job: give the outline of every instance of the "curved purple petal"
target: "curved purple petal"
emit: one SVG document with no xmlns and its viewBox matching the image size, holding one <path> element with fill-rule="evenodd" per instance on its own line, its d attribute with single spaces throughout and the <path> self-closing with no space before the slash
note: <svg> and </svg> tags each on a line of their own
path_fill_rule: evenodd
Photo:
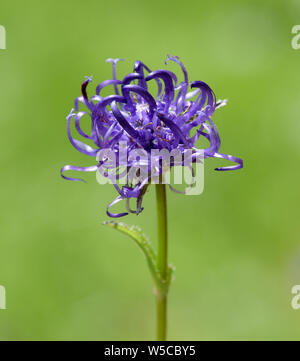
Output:
<svg viewBox="0 0 300 361">
<path fill-rule="evenodd" d="M 96 88 L 96 95 L 98 95 L 99 96 L 102 89 L 110 85 L 118 86 L 116 85 L 121 84 L 122 84 L 122 81 L 114 79 L 112 80 L 106 80 L 100 83 Z"/>
<path fill-rule="evenodd" d="M 180 128 L 171 120 L 163 114 L 161 113 L 157 113 L 158 118 L 163 122 L 167 125 L 166 126 L 170 128 L 174 134 L 182 143 L 188 147 L 190 146 L 189 142 L 188 141 L 185 137 Z"/>
<path fill-rule="evenodd" d="M 108 63 L 112 63 L 112 70 L 113 80 L 117 80 L 116 77 L 116 66 L 119 61 L 123 61 L 125 59 L 120 59 L 118 58 L 114 59 L 110 58 L 105 61 Z M 117 83 L 114 83 L 114 87 L 116 95 L 119 95 L 119 92 L 117 87 Z"/>
<path fill-rule="evenodd" d="M 125 98 L 127 99 L 129 96 L 129 92 L 133 92 L 138 94 L 145 99 L 145 100 L 149 105 L 149 118 L 152 119 L 154 112 L 156 109 L 156 102 L 154 98 L 152 97 L 150 93 L 143 88 L 139 86 L 133 85 L 127 85 L 123 87 L 122 86 L 122 90 Z"/>
<path fill-rule="evenodd" d="M 135 139 L 138 139 L 139 137 L 139 133 L 132 127 L 121 113 L 117 106 L 116 102 L 114 100 L 111 105 L 112 111 L 114 116 L 123 129 L 132 137 Z"/>
<path fill-rule="evenodd" d="M 139 81 L 138 84 L 141 87 L 147 90 L 147 84 L 145 80 L 144 73 L 144 64 L 140 61 L 136 61 L 134 64 L 134 71 L 140 75 Z"/>
<path fill-rule="evenodd" d="M 206 99 L 208 100 L 207 104 L 211 106 L 214 110 L 216 106 L 216 98 L 214 93 L 210 87 L 205 83 L 201 81 L 195 81 L 191 83 L 191 88 L 198 88 L 200 89 L 202 93 L 201 96 L 201 100 L 199 106 L 200 110 L 203 107 L 206 101 Z"/>
<path fill-rule="evenodd" d="M 80 178 L 76 178 L 68 177 L 63 174 L 66 171 L 72 171 L 89 172 L 93 172 L 97 171 L 97 166 L 83 167 L 74 166 L 70 165 L 64 165 L 66 166 L 62 167 L 60 173 L 61 173 L 61 177 L 67 180 L 74 181 L 79 181 L 86 182 L 85 180 Z"/>
<path fill-rule="evenodd" d="M 140 71 L 141 68 L 143 68 L 149 73 L 153 72 L 143 63 L 139 61 L 137 62 L 136 62 L 134 66 L 134 70 L 137 71 L 135 68 L 137 67 Z M 160 80 L 159 79 L 155 79 L 158 87 L 158 92 L 156 97 L 159 98 L 160 95 L 162 90 L 162 85 Z M 142 77 L 144 77 L 144 73 L 143 72 Z M 138 73 L 140 74 L 139 70 Z M 147 88 L 147 83 L 146 86 Z"/>
<path fill-rule="evenodd" d="M 143 76 L 137 73 L 131 73 L 127 75 L 126 75 L 123 80 L 122 82 L 123 86 L 128 85 L 134 80 L 139 79 L 143 78 L 141 77 Z"/>
<path fill-rule="evenodd" d="M 237 164 L 238 165 L 215 168 L 216 171 L 224 171 L 237 170 L 243 168 L 243 160 L 237 157 L 220 153 L 214 153 L 213 157 L 218 158 L 220 158 L 228 160 L 232 162 L 237 163 Z"/>
<path fill-rule="evenodd" d="M 188 74 L 186 69 L 181 61 L 180 61 L 178 56 L 172 56 L 168 55 L 167 59 L 165 61 L 166 66 L 169 60 L 170 60 L 180 65 L 181 68 L 184 75 L 184 80 L 187 85 L 188 85 Z"/>
<path fill-rule="evenodd" d="M 76 114 L 74 118 L 75 120 L 75 125 L 76 129 L 81 136 L 88 139 L 92 140 L 93 138 L 93 137 L 88 135 L 83 131 L 82 130 L 80 126 L 80 121 L 83 116 L 87 114 L 86 112 L 80 112 Z"/>
<path fill-rule="evenodd" d="M 106 212 L 109 217 L 114 218 L 119 218 L 127 215 L 129 214 L 125 212 L 121 213 L 111 213 L 109 210 L 111 207 L 123 200 L 124 199 L 120 196 L 117 197 L 117 198 L 110 203 L 107 207 L 107 208 Z"/>
<path fill-rule="evenodd" d="M 89 102 L 88 96 L 87 94 L 87 90 L 86 90 L 89 83 L 92 82 L 92 77 L 86 77 L 86 80 L 82 83 L 81 87 L 81 91 L 83 99 L 84 104 L 91 110 L 93 109 L 93 104 Z"/>
<path fill-rule="evenodd" d="M 111 95 L 102 99 L 96 106 L 95 110 L 98 114 L 102 114 L 107 106 L 113 102 L 115 101 L 116 102 L 125 103 L 126 101 L 127 100 L 123 97 L 119 95 Z"/>
<path fill-rule="evenodd" d="M 71 124 L 72 116 L 69 116 L 67 120 L 67 131 L 68 137 L 71 143 L 75 149 L 84 154 L 91 156 L 96 156 L 96 155 L 98 151 L 97 149 L 94 149 L 88 145 L 83 143 L 78 140 L 74 139 L 71 134 L 71 128 L 70 130 Z"/>
<path fill-rule="evenodd" d="M 171 103 L 173 100 L 174 96 L 174 92 L 173 79 L 174 79 L 176 84 L 177 80 L 177 79 L 174 73 L 164 70 L 159 70 L 151 73 L 146 77 L 146 81 L 150 81 L 150 80 L 159 78 L 162 79 L 165 85 L 165 102 L 166 100 L 165 112 L 167 112 Z"/>
</svg>

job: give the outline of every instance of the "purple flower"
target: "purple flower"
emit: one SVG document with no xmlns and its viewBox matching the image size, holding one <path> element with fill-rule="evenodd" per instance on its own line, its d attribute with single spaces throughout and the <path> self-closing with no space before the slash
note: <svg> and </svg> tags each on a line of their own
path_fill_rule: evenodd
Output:
<svg viewBox="0 0 300 361">
<path fill-rule="evenodd" d="M 201 81 L 189 82 L 187 71 L 177 56 L 169 57 L 165 63 L 172 61 L 178 64 L 183 72 L 184 80 L 180 83 L 173 72 L 166 70 L 157 70 L 152 72 L 146 65 L 139 61 L 135 62 L 133 72 L 125 76 L 123 80 L 117 80 L 116 75 L 116 63 L 122 59 L 108 59 L 112 64 L 113 79 L 104 81 L 96 87 L 96 95 L 89 97 L 86 89 L 92 80 L 90 76 L 82 83 L 81 90 L 82 96 L 75 99 L 75 105 L 67 118 L 67 130 L 69 139 L 72 145 L 80 152 L 96 158 L 100 151 L 107 149 L 116 154 L 117 163 L 111 165 L 107 157 L 99 157 L 96 165 L 88 167 L 64 166 L 61 170 L 62 177 L 69 180 L 78 181 L 83 179 L 66 177 L 63 172 L 70 170 L 89 172 L 98 170 L 113 183 L 119 194 L 117 198 L 107 206 L 107 214 L 111 217 L 126 216 L 129 212 L 139 214 L 142 209 L 141 205 L 143 196 L 148 186 L 147 181 L 129 182 L 123 186 L 119 186 L 116 180 L 121 179 L 121 166 L 126 165 L 125 173 L 137 164 L 135 160 L 128 161 L 128 153 L 133 150 L 141 150 L 149 156 L 146 166 L 150 178 L 151 170 L 150 152 L 155 149 L 160 150 L 165 149 L 169 151 L 178 150 L 183 156 L 187 150 L 191 152 L 191 162 L 198 162 L 200 156 L 207 158 L 222 158 L 237 163 L 231 166 L 216 168 L 217 171 L 235 170 L 243 167 L 243 160 L 233 156 L 219 153 L 220 139 L 217 129 L 211 118 L 216 109 L 225 105 L 225 101 L 216 102 L 215 94 L 207 84 Z M 110 213 L 108 208 L 125 199 L 127 206 L 127 212 L 115 214 Z M 90 118 L 90 132 L 86 133 L 81 127 L 80 120 L 86 113 Z M 74 122 L 77 133 L 88 141 L 93 143 L 93 147 L 74 138 L 71 133 L 71 126 Z M 195 145 L 200 137 L 205 137 L 210 145 L 205 149 L 197 149 Z M 157 90 L 156 97 L 151 94 L 148 87 L 152 82 L 156 82 Z M 103 96 L 103 89 L 109 86 L 113 86 L 114 94 Z M 130 209 L 129 202 L 130 198 L 136 198 L 136 211 Z M 83 103 L 87 111 L 79 111 L 79 103 Z M 121 150 L 119 144 L 126 141 L 127 147 Z M 163 173 L 161 165 L 156 170 L 158 176 Z M 114 168 L 115 172 L 114 177 L 109 173 L 110 168 Z M 119 161 L 120 156 L 126 159 L 126 164 Z"/>
</svg>

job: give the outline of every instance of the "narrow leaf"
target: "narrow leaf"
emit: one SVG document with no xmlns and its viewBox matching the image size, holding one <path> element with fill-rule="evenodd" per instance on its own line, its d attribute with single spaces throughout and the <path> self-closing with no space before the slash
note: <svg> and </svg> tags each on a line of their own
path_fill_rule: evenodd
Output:
<svg viewBox="0 0 300 361">
<path fill-rule="evenodd" d="M 105 221 L 103 224 L 115 229 L 124 234 L 125 234 L 134 240 L 145 256 L 150 269 L 150 271 L 154 279 L 155 283 L 160 282 L 160 277 L 159 272 L 156 266 L 156 255 L 152 248 L 150 243 L 146 235 L 142 231 L 139 227 L 135 226 L 129 226 L 126 224 L 121 222 Z"/>
</svg>

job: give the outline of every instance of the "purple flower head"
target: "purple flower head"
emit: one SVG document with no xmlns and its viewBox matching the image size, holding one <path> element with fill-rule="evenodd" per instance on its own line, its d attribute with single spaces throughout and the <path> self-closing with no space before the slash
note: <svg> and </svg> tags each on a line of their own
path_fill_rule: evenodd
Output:
<svg viewBox="0 0 300 361">
<path fill-rule="evenodd" d="M 120 217 L 132 213 L 140 214 L 142 207 L 142 199 L 147 189 L 149 177 L 153 172 L 150 155 L 153 150 L 179 151 L 183 156 L 187 151 L 191 152 L 191 162 L 199 161 L 200 156 L 206 158 L 223 158 L 236 164 L 215 169 L 218 171 L 235 170 L 243 167 L 243 160 L 233 156 L 219 153 L 220 139 L 217 129 L 211 118 L 216 109 L 226 104 L 225 100 L 216 102 L 215 94 L 207 84 L 201 81 L 189 82 L 188 75 L 186 69 L 178 57 L 169 56 L 165 62 L 172 61 L 180 66 L 184 80 L 179 83 L 175 74 L 168 70 L 161 70 L 151 71 L 146 65 L 139 61 L 135 61 L 133 71 L 119 81 L 116 76 L 116 65 L 121 59 L 108 59 L 112 64 L 113 79 L 103 81 L 97 86 L 95 95 L 89 97 L 87 89 L 92 80 L 91 76 L 86 78 L 81 87 L 82 96 L 75 99 L 75 104 L 67 118 L 67 126 L 68 138 L 75 149 L 84 154 L 97 158 L 97 164 L 89 167 L 79 167 L 67 165 L 60 170 L 63 178 L 74 181 L 83 180 L 78 178 L 71 178 L 64 175 L 65 171 L 71 170 L 87 172 L 98 171 L 113 183 L 119 195 L 107 208 L 107 214 L 111 217 Z M 142 180 L 135 182 L 128 180 L 125 185 L 119 186 L 116 181 L 126 174 L 139 163 L 141 165 L 141 159 L 130 159 L 129 153 L 133 151 L 143 151 L 144 156 L 143 160 L 146 171 L 146 177 Z M 109 208 L 122 200 L 126 200 L 127 212 L 115 214 L 110 212 Z M 82 130 L 80 122 L 83 115 L 89 115 L 91 128 L 88 133 Z M 80 136 L 93 144 L 93 147 L 72 137 L 71 130 L 72 123 Z M 210 145 L 205 149 L 197 149 L 195 145 L 200 137 L 205 137 Z M 103 89 L 113 85 L 114 93 L 107 96 L 103 96 Z M 161 177 L 164 167 L 158 162 L 159 166 L 155 168 L 156 176 Z M 129 201 L 132 197 L 136 199 L 136 211 L 130 208 Z M 154 81 L 158 90 L 155 96 L 149 89 Z M 111 157 L 107 157 L 107 151 L 116 156 L 117 161 L 110 162 Z M 85 112 L 79 110 L 79 102 L 87 108 Z M 125 148 L 121 148 L 120 143 L 126 144 Z M 110 171 L 114 169 L 114 178 Z"/>
</svg>

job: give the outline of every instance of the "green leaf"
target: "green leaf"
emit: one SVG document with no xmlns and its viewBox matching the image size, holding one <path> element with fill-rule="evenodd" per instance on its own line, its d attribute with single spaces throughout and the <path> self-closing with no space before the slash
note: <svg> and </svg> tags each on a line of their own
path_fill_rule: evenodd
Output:
<svg viewBox="0 0 300 361">
<path fill-rule="evenodd" d="M 163 281 L 159 271 L 157 267 L 157 259 L 156 254 L 152 248 L 147 236 L 145 235 L 139 227 L 135 226 L 130 226 L 124 223 L 120 222 L 106 221 L 102 224 L 110 227 L 115 229 L 133 239 L 134 241 L 141 250 L 145 256 L 152 276 L 155 283 L 160 293 L 167 293 L 170 284 L 172 280 L 172 275 L 174 270 L 173 266 L 169 265 L 167 279 Z"/>
<path fill-rule="evenodd" d="M 115 229 L 128 236 L 136 243 L 141 250 L 145 256 L 150 269 L 150 271 L 153 277 L 155 282 L 159 281 L 159 274 L 158 270 L 156 266 L 156 255 L 146 235 L 142 231 L 139 227 L 135 226 L 129 226 L 126 224 L 121 222 L 105 221 L 103 224 Z"/>
</svg>

